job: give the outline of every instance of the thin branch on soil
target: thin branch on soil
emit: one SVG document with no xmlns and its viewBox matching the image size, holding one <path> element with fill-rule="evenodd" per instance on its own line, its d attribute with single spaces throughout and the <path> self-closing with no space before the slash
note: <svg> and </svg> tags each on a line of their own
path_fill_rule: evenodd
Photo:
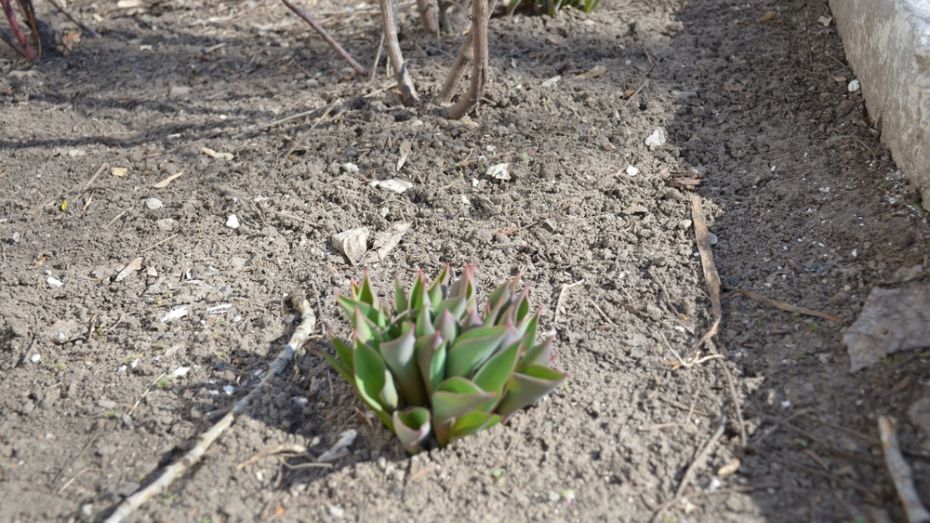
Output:
<svg viewBox="0 0 930 523">
<path fill-rule="evenodd" d="M 100 175 L 106 168 L 108 164 L 103 163 L 87 182 L 85 183 L 83 187 L 80 191 L 71 201 L 73 202 L 77 202 L 96 180 Z"/>
<path fill-rule="evenodd" d="M 400 90 L 403 103 L 409 107 L 419 103 L 418 95 L 411 79 L 399 45 L 395 15 L 395 6 L 393 0 L 379 0 L 382 14 L 386 48 L 390 64 L 395 74 L 395 78 Z"/>
<path fill-rule="evenodd" d="M 51 5 L 76 25 L 83 31 L 93 38 L 100 38 L 100 34 L 98 33 L 92 28 L 84 23 L 56 0 L 47 0 Z"/>
<path fill-rule="evenodd" d="M 714 359 L 723 359 L 722 355 L 716 353 L 706 356 L 701 357 L 697 354 L 693 354 L 686 359 L 681 356 L 672 346 L 665 335 L 661 331 L 657 331 L 657 334 L 664 340 L 666 347 L 675 357 L 679 366 L 688 369 Z M 674 365 L 677 362 L 668 362 Z"/>
<path fill-rule="evenodd" d="M 457 103 L 446 110 L 447 116 L 452 119 L 460 119 L 477 105 L 482 96 L 486 85 L 489 65 L 488 33 L 489 9 L 487 0 L 472 0 L 471 29 L 470 33 L 473 47 L 472 56 L 472 72 L 468 91 L 461 97 Z"/>
<path fill-rule="evenodd" d="M 77 474 L 66 482 L 56 493 L 59 496 L 69 487 L 82 475 L 86 472 L 94 468 L 89 466 L 84 468 L 77 472 Z"/>
<path fill-rule="evenodd" d="M 566 297 L 568 290 L 583 284 L 586 281 L 582 279 L 576 282 L 569 284 L 563 285 L 558 296 L 555 309 L 553 322 L 557 323 L 559 319 L 564 301 Z"/>
<path fill-rule="evenodd" d="M 269 366 L 268 370 L 260 382 L 244 397 L 235 403 L 231 410 L 209 429 L 200 436 L 198 442 L 180 459 L 165 468 L 154 482 L 139 490 L 119 504 L 110 516 L 106 519 L 106 523 L 117 523 L 124 520 L 147 501 L 166 489 L 173 481 L 180 477 L 199 462 L 213 443 L 232 425 L 238 415 L 244 412 L 254 400 L 259 398 L 273 377 L 280 375 L 293 359 L 296 352 L 310 337 L 316 326 L 316 319 L 310 304 L 303 295 L 296 293 L 291 296 L 291 304 L 300 313 L 301 323 L 297 326 L 288 343 Z"/>
<path fill-rule="evenodd" d="M 704 345 L 714 354 L 719 354 L 711 339 L 717 335 L 722 318 L 722 310 L 720 298 L 720 290 L 721 284 L 711 248 L 709 232 L 703 216 L 702 202 L 701 197 L 695 194 L 690 194 L 692 220 L 698 249 L 700 254 L 704 276 L 707 284 L 712 307 L 712 324 L 699 341 L 698 346 Z M 722 357 L 718 362 L 727 382 L 728 389 L 735 412 L 740 432 L 742 446 L 746 446 L 748 442 L 748 436 L 741 407 L 732 375 Z"/>
<path fill-rule="evenodd" d="M 147 247 L 140 252 L 140 254 L 150 251 L 178 236 L 179 233 L 175 233 Z"/>
<path fill-rule="evenodd" d="M 372 66 L 370 70 L 369 82 L 373 82 L 377 73 L 378 66 L 384 47 L 385 39 L 385 35 L 383 31 L 382 31 L 379 43 Z"/>
<path fill-rule="evenodd" d="M 912 471 L 903 457 L 892 422 L 887 416 L 880 416 L 878 422 L 881 441 L 887 467 L 906 514 L 909 523 L 924 523 L 930 521 L 930 513 L 923 505 L 915 486 Z"/>
<path fill-rule="evenodd" d="M 164 371 L 158 376 L 153 380 L 133 406 L 127 413 L 128 416 L 131 416 L 154 386 L 166 375 L 167 375 L 167 371 Z"/>
<path fill-rule="evenodd" d="M 611 325 L 616 325 L 610 318 L 596 303 L 592 303 L 593 307 L 606 322 Z"/>
<path fill-rule="evenodd" d="M 697 469 L 703 466 L 714 449 L 718 441 L 722 436 L 725 430 L 725 423 L 722 423 L 715 432 L 706 442 L 694 458 L 686 470 L 673 497 L 661 505 L 654 514 L 650 521 L 656 521 L 663 512 L 668 508 L 677 500 L 682 497 L 684 492 L 690 484 Z"/>
<path fill-rule="evenodd" d="M 727 293 L 740 295 L 750 299 L 780 310 L 793 313 L 821 318 L 836 323 L 842 324 L 845 321 L 840 317 L 831 313 L 819 311 L 803 307 L 799 307 L 777 300 L 765 297 L 754 291 L 743 289 L 737 289 Z"/>
<path fill-rule="evenodd" d="M 293 456 L 307 454 L 307 449 L 302 445 L 291 443 L 282 444 L 273 446 L 260 451 L 236 466 L 237 470 L 240 470 L 250 465 L 267 457 L 276 456 L 283 453 Z"/>
<path fill-rule="evenodd" d="M 281 0 L 289 9 L 300 17 L 328 43 L 360 76 L 367 76 L 368 70 L 354 59 L 323 27 L 311 16 L 303 10 L 292 3 L 288 0 Z"/>
</svg>

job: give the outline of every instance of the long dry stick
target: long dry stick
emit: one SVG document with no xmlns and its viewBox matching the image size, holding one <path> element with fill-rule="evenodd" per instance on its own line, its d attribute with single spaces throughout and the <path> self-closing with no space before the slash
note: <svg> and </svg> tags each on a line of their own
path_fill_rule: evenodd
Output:
<svg viewBox="0 0 930 523">
<path fill-rule="evenodd" d="M 166 489 L 175 480 L 181 476 L 202 459 L 209 448 L 219 437 L 252 402 L 259 397 L 270 381 L 272 377 L 281 374 L 291 361 L 297 351 L 306 341 L 315 329 L 316 319 L 310 304 L 303 295 L 291 295 L 292 306 L 299 311 L 302 320 L 293 333 L 288 343 L 271 364 L 263 379 L 244 397 L 235 403 L 230 411 L 209 429 L 200 436 L 196 445 L 181 458 L 165 468 L 155 481 L 137 491 L 118 505 L 111 515 L 106 519 L 106 523 L 117 523 L 123 521 L 147 501 Z"/>
<path fill-rule="evenodd" d="M 465 38 L 460 47 L 456 57 L 450 69 L 446 79 L 437 96 L 437 101 L 441 103 L 446 103 L 450 101 L 454 93 L 457 84 L 464 73 L 465 67 L 472 58 L 474 48 L 472 44 L 472 35 L 470 32 Z"/>
<path fill-rule="evenodd" d="M 731 292 L 780 310 L 798 314 L 821 318 L 836 323 L 842 324 L 845 321 L 840 317 L 831 313 L 816 310 L 792 305 L 788 303 L 766 297 L 754 291 L 746 289 L 736 289 Z"/>
<path fill-rule="evenodd" d="M 95 39 L 101 36 L 94 29 L 84 23 L 56 0 L 47 0 L 50 4 L 70 20 L 82 30 Z"/>
<path fill-rule="evenodd" d="M 903 506 L 909 523 L 923 523 L 930 522 L 930 512 L 923 506 L 915 486 L 911 469 L 903 457 L 891 420 L 885 416 L 879 416 L 878 426 L 886 463 L 888 469 L 899 497 Z"/>
<path fill-rule="evenodd" d="M 692 193 L 690 197 L 692 220 L 694 228 L 697 246 L 701 257 L 703 273 L 708 287 L 708 293 L 711 300 L 713 321 L 710 327 L 701 338 L 698 345 L 705 345 L 714 354 L 719 354 L 713 344 L 712 339 L 717 335 L 722 318 L 722 310 L 720 298 L 720 278 L 716 267 L 711 248 L 709 231 L 703 216 L 702 202 L 700 196 Z M 722 359 L 718 359 L 718 364 L 725 377 L 735 412 L 740 431 L 741 442 L 744 447 L 748 444 L 748 436 L 741 407 L 732 375 Z"/>
<path fill-rule="evenodd" d="M 309 14 L 292 3 L 288 0 L 281 0 L 289 9 L 300 17 L 328 43 L 359 75 L 364 76 L 368 75 L 368 70 L 358 62 Z"/>
<path fill-rule="evenodd" d="M 419 104 L 419 98 L 410 76 L 399 45 L 395 15 L 394 0 L 380 0 L 386 47 L 390 64 L 394 72 L 397 83 L 400 89 L 403 103 L 408 106 Z"/>
<path fill-rule="evenodd" d="M 472 0 L 471 27 L 471 36 L 473 48 L 473 66 L 471 80 L 469 88 L 465 95 L 454 105 L 447 109 L 447 116 L 452 119 L 460 119 L 476 106 L 486 86 L 489 63 L 488 32 L 489 6 L 487 0 Z"/>
</svg>

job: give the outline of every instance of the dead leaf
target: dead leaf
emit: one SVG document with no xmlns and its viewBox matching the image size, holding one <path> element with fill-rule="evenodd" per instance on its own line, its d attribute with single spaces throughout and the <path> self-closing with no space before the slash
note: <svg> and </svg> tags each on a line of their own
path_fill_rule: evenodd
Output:
<svg viewBox="0 0 930 523">
<path fill-rule="evenodd" d="M 333 235 L 332 240 L 333 246 L 346 257 L 351 264 L 355 265 L 362 260 L 367 250 L 367 242 L 369 234 L 369 230 L 366 226 L 352 229 Z"/>
<path fill-rule="evenodd" d="M 561 79 L 561 75 L 557 75 L 549 78 L 546 80 L 542 82 L 541 86 L 544 88 L 550 88 L 555 86 Z"/>
<path fill-rule="evenodd" d="M 486 175 L 492 178 L 504 181 L 507 181 L 511 180 L 510 169 L 510 163 L 501 163 L 493 165 L 487 168 Z"/>
<path fill-rule="evenodd" d="M 317 458 L 317 462 L 331 462 L 342 458 L 349 454 L 348 447 L 352 445 L 357 436 L 357 431 L 352 428 L 341 433 L 337 442 L 331 447 Z"/>
<path fill-rule="evenodd" d="M 891 289 L 873 288 L 866 300 L 860 315 L 843 336 L 850 358 L 850 365 L 853 372 L 872 365 L 881 360 L 885 355 L 907 350 L 930 347 L 930 284 L 917 284 Z"/>
<path fill-rule="evenodd" d="M 743 92 L 744 84 L 738 81 L 734 80 L 729 80 L 724 83 L 723 87 L 725 91 L 730 92 Z"/>
<path fill-rule="evenodd" d="M 731 476 L 737 472 L 741 465 L 741 462 L 739 458 L 733 458 L 725 464 L 718 469 L 717 474 L 720 478 L 725 478 Z"/>
<path fill-rule="evenodd" d="M 167 187 L 171 183 L 178 178 L 184 174 L 183 171 L 179 171 L 179 172 L 171 175 L 157 183 L 152 186 L 154 188 L 159 189 Z"/>
<path fill-rule="evenodd" d="M 402 194 L 413 186 L 413 183 L 399 178 L 393 178 L 385 180 L 375 180 L 370 182 L 370 186 L 387 190 L 398 194 Z"/>
<path fill-rule="evenodd" d="M 230 161 L 233 160 L 234 156 L 232 153 L 224 152 L 218 152 L 210 148 L 206 147 L 201 147 L 201 153 L 212 158 L 217 159 Z"/>
<path fill-rule="evenodd" d="M 637 93 L 634 89 L 628 89 L 623 92 L 623 98 L 628 99 L 632 97 Z"/>
<path fill-rule="evenodd" d="M 684 190 L 692 191 L 693 190 L 702 183 L 702 179 L 697 177 L 672 177 L 666 182 L 669 186 Z"/>
<path fill-rule="evenodd" d="M 406 140 L 401 142 L 399 149 L 399 156 L 395 167 L 396 172 L 400 172 L 400 171 L 405 164 L 409 156 L 412 151 L 412 147 L 410 142 Z"/>
<path fill-rule="evenodd" d="M 604 74 L 607 70 L 606 66 L 601 65 L 597 65 L 588 71 L 577 75 L 576 74 L 576 79 L 586 80 L 596 78 Z"/>
<path fill-rule="evenodd" d="M 373 261 L 383 261 L 387 256 L 400 242 L 403 236 L 407 233 L 410 228 L 410 224 L 405 222 L 399 222 L 392 225 L 390 229 L 382 232 L 376 233 L 373 242 L 373 249 L 368 258 Z"/>
<path fill-rule="evenodd" d="M 137 272 L 142 269 L 143 257 L 140 256 L 133 259 L 121 269 L 114 279 L 115 282 L 119 282 L 123 280 L 133 273 Z"/>
<path fill-rule="evenodd" d="M 778 20 L 779 16 L 775 11 L 769 11 L 759 17 L 758 22 L 761 23 L 765 23 L 772 22 Z"/>
</svg>

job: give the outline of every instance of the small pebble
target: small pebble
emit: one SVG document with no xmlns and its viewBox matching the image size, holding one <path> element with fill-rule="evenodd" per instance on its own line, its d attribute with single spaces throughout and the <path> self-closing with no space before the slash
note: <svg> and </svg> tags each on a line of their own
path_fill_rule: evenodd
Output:
<svg viewBox="0 0 930 523">
<path fill-rule="evenodd" d="M 638 175 L 640 171 L 638 168 L 632 165 L 629 165 L 626 169 L 626 174 L 631 177 Z"/>
<path fill-rule="evenodd" d="M 861 87 L 860 82 L 858 79 L 853 79 L 855 80 L 850 81 L 847 88 L 848 88 L 848 92 L 853 93 L 857 92 L 859 91 Z"/>
<path fill-rule="evenodd" d="M 163 231 L 168 232 L 174 229 L 176 223 L 174 219 L 167 218 L 165 219 L 161 219 L 156 222 L 156 226 Z"/>
<path fill-rule="evenodd" d="M 645 140 L 645 145 L 652 149 L 665 145 L 667 138 L 665 130 L 661 127 L 657 127 Z"/>
<path fill-rule="evenodd" d="M 234 386 L 230 385 L 223 385 L 223 390 L 226 395 L 231 395 L 235 392 L 236 388 Z"/>
<path fill-rule="evenodd" d="M 689 219 L 684 219 L 678 222 L 678 227 L 685 230 L 690 229 L 692 225 L 692 221 Z"/>
<path fill-rule="evenodd" d="M 713 233 L 709 233 L 708 238 L 709 236 L 709 241 L 711 245 L 716 245 L 719 241 L 718 237 Z"/>
<path fill-rule="evenodd" d="M 59 288 L 63 286 L 63 282 L 62 282 L 56 278 L 51 276 L 49 276 L 46 281 L 49 287 L 55 289 L 55 288 Z"/>
<path fill-rule="evenodd" d="M 22 235 L 18 232 L 13 232 L 10 239 L 10 242 L 14 244 L 19 242 Z"/>
<path fill-rule="evenodd" d="M 328 511 L 331 516 L 338 519 L 344 517 L 345 511 L 340 506 L 328 505 Z"/>
<path fill-rule="evenodd" d="M 347 173 L 352 174 L 356 174 L 360 172 L 359 168 L 356 164 L 349 162 L 342 164 L 342 170 Z"/>
<path fill-rule="evenodd" d="M 234 230 L 239 228 L 240 224 L 239 220 L 235 214 L 230 214 L 227 219 L 225 226 Z"/>
<path fill-rule="evenodd" d="M 145 200 L 145 206 L 150 210 L 158 210 L 164 207 L 163 202 L 159 199 L 154 197 L 150 197 Z"/>
<path fill-rule="evenodd" d="M 112 409 L 116 408 L 117 405 L 115 401 L 106 399 L 102 399 L 98 401 L 98 405 L 102 408 L 107 409 Z"/>
<path fill-rule="evenodd" d="M 35 353 L 30 357 L 30 361 L 33 363 L 38 363 L 40 362 L 42 358 L 40 354 L 39 353 Z"/>
</svg>

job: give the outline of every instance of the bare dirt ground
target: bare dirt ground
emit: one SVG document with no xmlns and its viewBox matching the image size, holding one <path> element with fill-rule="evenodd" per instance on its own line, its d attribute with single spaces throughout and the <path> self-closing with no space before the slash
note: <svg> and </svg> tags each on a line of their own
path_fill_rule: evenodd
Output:
<svg viewBox="0 0 930 523">
<path fill-rule="evenodd" d="M 331 234 L 360 225 L 379 232 L 406 221 L 412 228 L 386 260 L 365 263 L 385 291 L 396 273 L 409 282 L 416 269 L 477 262 L 484 291 L 512 272 L 522 271 L 557 338 L 558 366 L 571 374 L 571 382 L 540 404 L 483 434 L 409 459 L 391 435 L 366 417 L 349 389 L 315 356 L 302 354 L 286 377 L 226 433 L 197 468 L 137 514 L 140 521 L 526 521 L 647 521 L 683 488 L 658 521 L 882 521 L 904 517 L 882 460 L 875 418 L 892 414 L 922 495 L 930 500 L 930 444 L 906 411 L 930 392 L 930 353 L 903 353 L 853 375 L 841 337 L 871 288 L 927 279 L 930 226 L 867 119 L 861 94 L 846 91 L 851 78 L 835 28 L 817 21 L 830 14 L 825 0 L 606 1 L 593 15 L 496 18 L 491 23 L 493 83 L 477 115 L 460 123 L 403 107 L 381 71 L 373 82 L 359 81 L 314 34 L 276 2 L 150 1 L 133 10 L 79 0 L 71 6 L 105 36 L 27 70 L 7 52 L 0 60 L 0 521 L 96 520 L 176 457 L 250 386 L 283 344 L 297 320 L 282 298 L 294 288 L 307 289 L 326 330 L 346 333 L 332 298 L 362 271 L 332 249 Z M 736 295 L 725 295 L 718 358 L 682 367 L 675 358 L 709 355 L 692 347 L 710 322 L 710 305 L 693 236 L 687 192 L 669 182 L 694 175 L 716 243 L 714 252 L 725 289 L 749 289 L 778 300 L 840 315 L 846 325 L 775 310 Z M 404 5 L 402 41 L 422 90 L 435 93 L 458 42 L 419 33 L 411 5 Z M 349 16 L 342 6 L 324 1 L 311 9 L 362 62 L 372 62 L 380 35 L 370 3 Z M 237 468 L 253 454 L 287 441 L 323 452 L 349 427 L 360 431 L 350 454 L 330 468 L 289 469 L 271 458 Z M 415 184 L 400 195 L 369 184 L 396 175 Z M 512 163 L 509 182 L 485 177 L 489 164 Z M 658 126 L 667 130 L 668 143 L 651 149 L 643 142 Z M 722 425 L 724 432 L 686 479 L 698 452 Z M 115 282 L 117 271 L 139 256 L 142 268 Z M 164 323 L 166 313 L 186 304 L 188 316 Z M 232 159 L 210 158 L 203 147 L 233 154 Z M 177 172 L 184 173 L 163 189 L 152 185 Z M 307 115 L 270 127 L 263 124 L 303 112 Z M 239 217 L 239 229 L 224 226 L 230 213 Z M 605 73 L 580 78 L 599 65 Z"/>
</svg>

